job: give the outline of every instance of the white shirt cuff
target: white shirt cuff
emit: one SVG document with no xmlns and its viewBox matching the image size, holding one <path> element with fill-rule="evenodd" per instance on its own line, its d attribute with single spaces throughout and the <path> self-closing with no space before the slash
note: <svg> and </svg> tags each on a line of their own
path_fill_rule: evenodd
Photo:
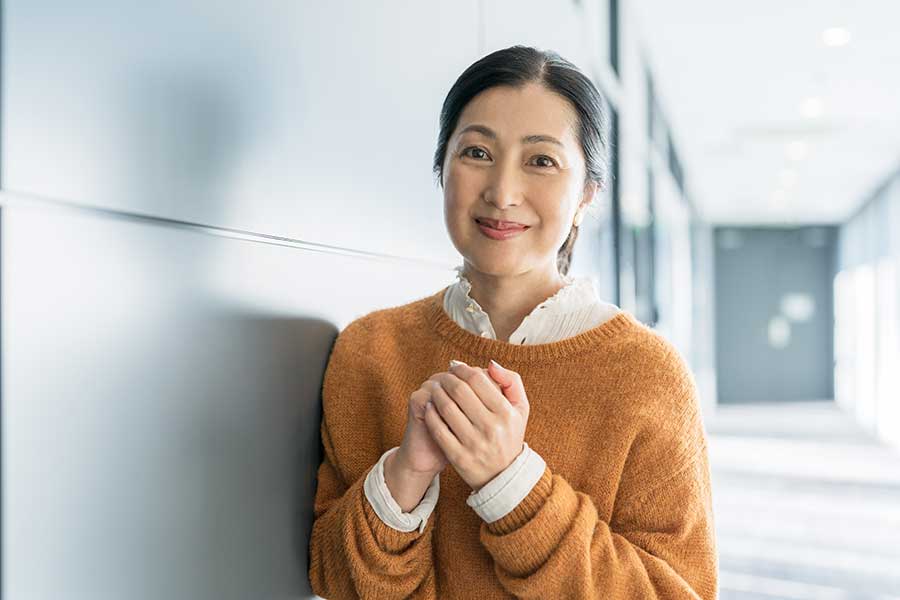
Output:
<svg viewBox="0 0 900 600">
<path fill-rule="evenodd" d="M 542 476 L 546 467 L 545 460 L 523 441 L 524 448 L 517 458 L 503 471 L 479 490 L 470 494 L 466 501 L 484 521 L 490 523 L 496 521 L 510 512 L 527 496 Z"/>
<path fill-rule="evenodd" d="M 400 506 L 392 496 L 384 478 L 384 463 L 387 457 L 400 447 L 394 447 L 385 452 L 373 468 L 369 472 L 364 482 L 364 489 L 366 497 L 381 520 L 393 528 L 406 533 L 418 529 L 419 533 L 423 531 L 431 514 L 436 506 L 439 494 L 439 485 L 440 473 L 436 474 L 420 503 L 409 512 L 403 512 Z"/>
</svg>

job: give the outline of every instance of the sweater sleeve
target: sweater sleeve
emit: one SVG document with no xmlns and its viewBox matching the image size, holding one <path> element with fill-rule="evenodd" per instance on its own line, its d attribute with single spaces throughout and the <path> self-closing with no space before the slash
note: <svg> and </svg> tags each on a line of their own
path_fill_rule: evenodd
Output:
<svg viewBox="0 0 900 600">
<path fill-rule="evenodd" d="M 545 469 L 546 464 L 541 456 L 528 446 L 527 442 L 523 442 L 523 450 L 515 460 L 503 471 L 477 491 L 473 491 L 466 500 L 467 505 L 471 507 L 485 522 L 493 522 L 511 512 L 531 491 L 540 479 Z"/>
<path fill-rule="evenodd" d="M 436 474 L 428 487 L 422 500 L 409 512 L 404 512 L 392 495 L 384 478 L 384 462 L 389 455 L 400 448 L 394 447 L 384 453 L 374 468 L 369 471 L 364 484 L 364 490 L 367 499 L 381 520 L 393 528 L 405 532 L 416 530 L 423 532 L 431 514 L 435 509 L 439 494 L 440 486 L 440 474 Z"/>
<path fill-rule="evenodd" d="M 547 466 L 534 488 L 511 512 L 496 521 L 481 523 L 480 541 L 494 559 L 494 570 L 504 588 L 518 598 L 627 599 L 677 599 L 713 600 L 717 597 L 718 563 L 714 530 L 710 476 L 705 439 L 699 417 L 687 415 L 683 427 L 672 423 L 653 437 L 642 437 L 631 458 L 632 479 L 646 482 L 641 490 L 631 487 L 626 497 L 617 498 L 609 521 L 602 519 L 592 496 L 576 489 L 563 477 Z M 671 460 L 660 469 L 659 457 L 666 449 Z"/>
<path fill-rule="evenodd" d="M 310 536 L 308 574 L 312 592 L 327 599 L 371 598 L 384 599 L 397 598 L 436 599 L 436 580 L 432 554 L 433 518 L 423 528 L 405 532 L 390 527 L 377 514 L 365 494 L 365 480 L 376 463 L 348 481 L 345 475 L 351 471 L 338 457 L 360 460 L 359 448 L 367 446 L 365 440 L 351 438 L 354 425 L 345 397 L 352 397 L 358 406 L 365 386 L 357 380 L 364 376 L 346 342 L 339 336 L 326 369 L 322 398 L 323 410 L 320 430 L 324 456 L 317 472 L 317 484 L 313 508 L 314 518 Z M 334 443 L 339 439 L 346 440 L 340 453 Z"/>
</svg>

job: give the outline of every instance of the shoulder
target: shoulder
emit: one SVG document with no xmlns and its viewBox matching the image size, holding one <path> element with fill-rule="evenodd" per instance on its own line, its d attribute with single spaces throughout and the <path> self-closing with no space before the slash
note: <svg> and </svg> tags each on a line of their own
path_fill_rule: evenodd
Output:
<svg viewBox="0 0 900 600">
<path fill-rule="evenodd" d="M 425 318 L 425 309 L 428 303 L 433 301 L 440 291 L 435 294 L 419 298 L 398 306 L 376 309 L 354 319 L 341 330 L 336 339 L 332 353 L 350 353 L 362 358 L 382 355 L 396 347 L 397 342 L 421 333 L 427 325 Z"/>
<path fill-rule="evenodd" d="M 427 326 L 422 316 L 424 304 L 431 299 L 426 296 L 398 306 L 374 310 L 354 319 L 339 332 L 332 345 L 323 377 L 323 405 L 327 414 L 343 414 L 345 410 L 359 411 L 360 402 L 372 395 L 384 382 L 386 368 L 397 375 L 402 369 L 389 369 L 390 365 L 404 365 L 413 354 L 423 335 L 421 331 Z"/>
<path fill-rule="evenodd" d="M 666 421 L 676 416 L 684 416 L 685 411 L 698 409 L 697 387 L 694 375 L 685 357 L 677 347 L 661 333 L 634 319 L 632 328 L 619 347 L 618 361 L 623 366 L 627 380 L 641 391 L 640 397 L 644 400 L 638 408 L 644 416 L 657 418 Z"/>
</svg>

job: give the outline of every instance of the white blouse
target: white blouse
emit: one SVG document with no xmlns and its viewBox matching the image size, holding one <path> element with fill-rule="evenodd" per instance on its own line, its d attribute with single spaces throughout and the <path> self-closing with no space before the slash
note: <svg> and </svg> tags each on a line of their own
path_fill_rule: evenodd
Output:
<svg viewBox="0 0 900 600">
<path fill-rule="evenodd" d="M 600 300 L 591 278 L 565 276 L 564 287 L 534 308 L 509 337 L 509 344 L 532 344 L 548 343 L 565 339 L 597 326 L 618 314 L 621 309 L 614 304 Z M 542 458 L 524 442 L 524 449 L 508 467 L 478 491 L 470 494 L 466 502 L 485 522 L 492 522 L 511 512 L 528 494 L 543 474 L 546 465 Z M 435 475 L 421 502 L 409 512 L 403 512 L 387 487 L 384 478 L 384 460 L 400 446 L 387 450 L 368 474 L 364 483 L 365 494 L 377 515 L 387 524 L 395 529 L 406 532 L 417 530 L 421 533 L 436 505 L 439 493 L 439 474 Z M 462 273 L 463 267 L 457 266 L 457 282 L 449 287 L 444 297 L 443 309 L 455 322 L 469 331 L 495 340 L 496 336 L 488 315 L 475 300 L 470 297 L 471 283 Z"/>
</svg>

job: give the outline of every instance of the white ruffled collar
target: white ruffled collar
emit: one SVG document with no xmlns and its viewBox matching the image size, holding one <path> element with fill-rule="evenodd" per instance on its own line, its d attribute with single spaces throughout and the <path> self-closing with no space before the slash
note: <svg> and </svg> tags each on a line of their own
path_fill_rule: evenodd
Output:
<svg viewBox="0 0 900 600">
<path fill-rule="evenodd" d="M 592 280 L 587 277 L 576 277 L 565 275 L 563 277 L 564 285 L 559 291 L 536 306 L 534 310 L 565 306 L 566 308 L 576 305 L 580 306 L 595 302 L 597 298 L 596 290 Z M 470 280 L 463 275 L 464 266 L 460 265 L 454 268 L 460 288 L 465 293 L 465 300 L 483 312 L 482 307 L 469 295 L 472 287 Z"/>
<path fill-rule="evenodd" d="M 564 286 L 554 294 L 540 303 L 525 317 L 517 330 L 510 336 L 510 340 L 521 340 L 527 337 L 542 337 L 536 333 L 550 320 L 558 322 L 568 314 L 584 310 L 600 303 L 593 281 L 588 277 L 563 276 Z M 488 315 L 474 298 L 470 296 L 472 284 L 463 274 L 463 266 L 456 266 L 457 282 L 452 285 L 445 300 L 445 309 L 462 327 L 486 337 L 497 338 Z"/>
</svg>

